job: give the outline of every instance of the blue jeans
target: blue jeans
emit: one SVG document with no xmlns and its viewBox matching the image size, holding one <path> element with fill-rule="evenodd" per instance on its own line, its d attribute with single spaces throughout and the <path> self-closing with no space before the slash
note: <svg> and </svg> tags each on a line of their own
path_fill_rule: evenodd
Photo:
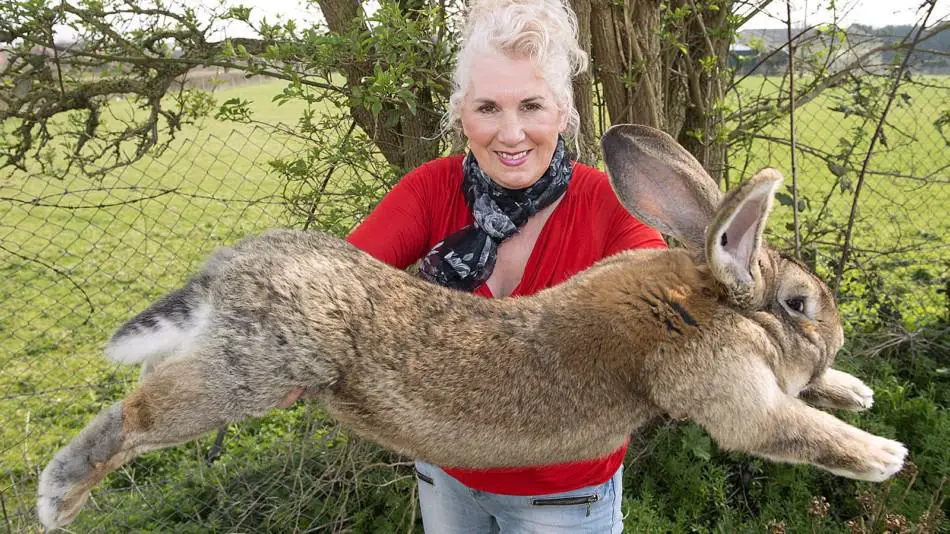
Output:
<svg viewBox="0 0 950 534">
<path fill-rule="evenodd" d="M 416 470 L 422 519 L 426 534 L 541 533 L 547 534 L 566 533 L 584 533 L 601 534 L 622 532 L 623 524 L 621 511 L 622 467 L 605 483 L 560 493 L 531 496 L 510 496 L 479 491 L 468 488 L 436 466 L 416 460 Z"/>
</svg>

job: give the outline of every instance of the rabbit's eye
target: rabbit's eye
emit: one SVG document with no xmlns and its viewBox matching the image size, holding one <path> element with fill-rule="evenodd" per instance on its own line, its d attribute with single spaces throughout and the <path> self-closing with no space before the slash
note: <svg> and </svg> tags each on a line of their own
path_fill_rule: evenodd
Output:
<svg viewBox="0 0 950 534">
<path fill-rule="evenodd" d="M 788 308 L 800 314 L 805 314 L 805 297 L 793 297 L 786 300 L 785 303 Z"/>
</svg>

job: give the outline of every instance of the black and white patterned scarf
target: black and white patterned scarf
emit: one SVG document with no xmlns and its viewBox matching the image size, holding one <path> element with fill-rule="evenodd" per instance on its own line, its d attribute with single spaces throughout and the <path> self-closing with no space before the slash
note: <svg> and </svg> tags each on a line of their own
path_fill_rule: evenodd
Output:
<svg viewBox="0 0 950 534">
<path fill-rule="evenodd" d="M 467 203 L 473 214 L 475 222 L 448 236 L 436 245 L 422 260 L 419 271 L 419 277 L 444 286 L 468 292 L 472 291 L 490 277 L 495 265 L 498 246 L 506 239 L 517 233 L 530 217 L 550 205 L 563 195 L 567 188 L 573 171 L 573 161 L 567 156 L 564 141 L 559 137 L 549 168 L 532 186 L 519 190 L 513 190 L 497 185 L 481 170 L 473 154 L 469 153 L 463 161 L 463 193 Z"/>
</svg>

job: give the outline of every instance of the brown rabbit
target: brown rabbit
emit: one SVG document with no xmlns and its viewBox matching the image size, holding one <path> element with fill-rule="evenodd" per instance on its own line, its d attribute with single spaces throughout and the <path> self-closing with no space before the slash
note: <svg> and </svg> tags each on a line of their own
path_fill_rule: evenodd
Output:
<svg viewBox="0 0 950 534">
<path fill-rule="evenodd" d="M 829 368 L 844 339 L 838 313 L 829 289 L 797 261 L 761 246 L 761 235 L 781 174 L 766 168 L 721 200 L 716 186 L 694 158 L 665 133 L 647 127 L 626 125 L 612 127 L 602 139 L 608 171 L 617 194 L 633 215 L 688 244 L 690 250 L 638 250 L 612 256 L 562 284 L 531 297 L 491 300 L 435 286 L 383 264 L 340 240 L 317 233 L 274 230 L 214 256 L 199 275 L 118 329 L 106 352 L 115 360 L 155 362 L 155 369 L 129 397 L 104 410 L 52 460 L 40 477 L 38 510 L 42 523 L 51 529 L 73 520 L 94 484 L 141 452 L 181 443 L 223 425 L 287 405 L 303 393 L 324 402 L 332 414 L 358 434 L 408 456 L 437 464 L 477 468 L 564 462 L 607 455 L 648 419 L 664 414 L 695 419 L 723 447 L 779 461 L 812 464 L 839 475 L 881 482 L 901 469 L 906 451 L 900 443 L 864 432 L 802 402 L 798 396 L 823 407 L 858 410 L 870 407 L 872 391 L 855 377 Z"/>
</svg>

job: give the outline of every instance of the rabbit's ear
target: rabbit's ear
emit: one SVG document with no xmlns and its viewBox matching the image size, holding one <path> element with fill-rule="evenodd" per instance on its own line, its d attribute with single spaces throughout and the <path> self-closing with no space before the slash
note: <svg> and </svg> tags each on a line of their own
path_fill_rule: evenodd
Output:
<svg viewBox="0 0 950 534">
<path fill-rule="evenodd" d="M 784 178 L 774 169 L 766 168 L 733 190 L 723 201 L 714 219 L 708 228 L 706 239 L 706 261 L 716 278 L 737 296 L 750 296 L 755 294 L 761 277 L 755 272 L 758 268 L 755 259 L 760 248 L 766 220 L 772 206 L 774 194 Z"/>
<path fill-rule="evenodd" d="M 621 202 L 629 212 L 643 222 L 699 251 L 704 249 L 704 230 L 712 219 L 721 198 L 717 185 L 694 157 L 665 132 L 642 125 L 617 125 L 610 128 L 602 138 L 606 167 L 613 187 Z"/>
</svg>

